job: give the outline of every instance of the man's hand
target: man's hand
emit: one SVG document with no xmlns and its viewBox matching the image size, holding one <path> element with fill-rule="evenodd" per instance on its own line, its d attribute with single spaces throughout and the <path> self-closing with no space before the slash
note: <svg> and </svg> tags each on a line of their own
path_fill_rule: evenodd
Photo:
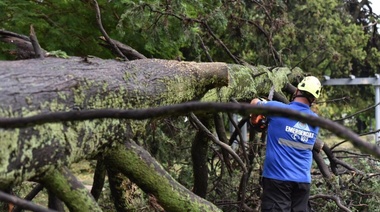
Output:
<svg viewBox="0 0 380 212">
<path fill-rule="evenodd" d="M 259 103 L 257 102 L 262 102 L 266 103 L 268 101 L 262 98 L 255 98 L 253 99 L 252 99 L 250 104 L 256 105 Z"/>
</svg>

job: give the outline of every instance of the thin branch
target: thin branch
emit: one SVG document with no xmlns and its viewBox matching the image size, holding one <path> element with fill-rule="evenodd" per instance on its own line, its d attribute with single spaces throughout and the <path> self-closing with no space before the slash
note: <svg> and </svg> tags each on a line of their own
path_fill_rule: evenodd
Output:
<svg viewBox="0 0 380 212">
<path fill-rule="evenodd" d="M 240 130 L 243 126 L 243 125 L 247 123 L 249 119 L 249 117 L 247 116 L 241 119 L 237 125 L 235 124 L 234 123 L 232 116 L 230 114 L 232 113 L 228 113 L 229 120 L 233 125 L 235 129 L 231 135 L 230 134 L 229 142 L 230 146 L 236 139 L 237 141 L 237 136 L 239 136 L 240 140 L 243 140 L 242 135 Z"/>
<path fill-rule="evenodd" d="M 228 48 L 224 43 L 224 42 L 217 37 L 209 26 L 206 22 L 202 22 L 202 23 L 206 28 L 211 36 L 218 41 L 219 44 L 224 48 L 227 53 L 235 62 L 235 63 L 240 64 L 242 63 L 232 54 Z"/>
<path fill-rule="evenodd" d="M 368 132 L 360 134 L 359 135 L 359 136 L 363 136 L 372 134 L 376 134 L 376 133 L 380 132 L 380 129 L 377 130 Z M 331 151 L 332 150 L 341 145 L 349 141 L 345 140 L 344 140 L 336 144 L 335 144 L 331 147 Z"/>
<path fill-rule="evenodd" d="M 54 193 L 49 190 L 47 190 L 48 198 L 48 207 L 51 209 L 57 210 L 58 211 L 62 211 L 62 212 L 66 209 L 64 209 L 64 204 Z"/>
<path fill-rule="evenodd" d="M 108 167 L 107 169 L 107 173 L 109 185 L 110 193 L 111 191 L 112 200 L 114 204 L 116 211 L 128 211 L 128 203 L 127 192 L 131 192 L 126 190 L 127 184 L 131 184 L 125 175 L 124 175 L 117 170 Z"/>
<path fill-rule="evenodd" d="M 118 55 L 124 59 L 124 60 L 129 61 L 129 60 L 120 50 L 110 38 L 107 33 L 103 27 L 103 25 L 101 19 L 101 15 L 99 6 L 97 0 L 93 0 L 95 6 L 96 12 L 96 19 L 100 30 L 103 35 L 107 41 L 117 53 Z"/>
<path fill-rule="evenodd" d="M 0 34 L 3 38 L 3 36 L 10 37 L 14 37 L 19 38 L 23 40 L 28 41 L 30 42 L 30 38 L 27 36 L 20 34 L 15 33 L 10 31 L 5 31 L 7 30 L 0 29 Z"/>
<path fill-rule="evenodd" d="M 232 155 L 232 156 L 238 163 L 246 174 L 247 170 L 247 169 L 244 163 L 238 155 L 234 152 L 230 146 L 220 141 L 219 140 L 219 139 L 214 136 L 213 133 L 208 130 L 199 120 L 195 115 L 194 113 L 191 113 L 190 116 L 196 125 L 209 136 L 214 143 L 218 145 L 222 148 L 226 150 L 228 153 Z"/>
<path fill-rule="evenodd" d="M 380 173 L 371 173 L 366 175 L 368 176 L 364 178 L 362 179 L 364 180 L 369 180 L 370 178 L 380 176 Z"/>
<path fill-rule="evenodd" d="M 335 157 L 331 149 L 326 143 L 322 148 L 328 158 L 330 162 L 331 171 L 336 175 L 338 175 L 337 165 L 336 165 L 335 161 Z"/>
<path fill-rule="evenodd" d="M 347 163 L 334 157 L 334 160 L 335 164 L 338 164 L 342 166 L 351 171 L 353 171 L 360 174 L 364 174 L 365 173 L 353 167 Z"/>
<path fill-rule="evenodd" d="M 342 153 L 349 154 L 362 157 L 367 157 L 371 155 L 365 154 L 359 154 L 354 152 L 342 150 L 338 150 L 334 151 L 335 155 L 337 153 Z"/>
<path fill-rule="evenodd" d="M 371 131 L 364 133 L 359 134 L 359 136 L 363 136 L 372 134 L 376 134 L 376 133 L 380 132 L 380 129 L 373 131 Z"/>
<path fill-rule="evenodd" d="M 378 23 L 376 19 L 375 21 L 367 25 L 362 27 L 364 31 L 365 28 L 373 27 L 371 26 L 376 26 Z"/>
<path fill-rule="evenodd" d="M 342 204 L 340 198 L 338 196 L 330 195 L 321 194 L 317 194 L 317 195 L 310 196 L 309 199 L 310 200 L 319 198 L 324 199 L 329 199 L 334 201 L 338 207 L 344 211 L 349 212 L 351 212 L 351 210 Z"/>
<path fill-rule="evenodd" d="M 218 137 L 223 143 L 228 144 L 229 142 L 226 133 L 222 116 L 219 114 L 214 114 L 215 131 L 216 131 Z M 231 164 L 227 153 L 223 148 L 222 150 L 222 158 L 224 162 L 225 163 L 229 174 L 232 176 L 232 172 L 233 168 L 232 169 Z"/>
<path fill-rule="evenodd" d="M 335 120 L 333 121 L 338 121 L 336 122 L 342 121 L 346 119 L 348 119 L 357 115 L 361 113 L 365 112 L 374 108 L 379 105 L 380 105 L 380 102 L 376 104 L 363 109 L 356 112 L 348 116 L 346 116 L 343 118 Z"/>
<path fill-rule="evenodd" d="M 187 114 L 191 111 L 195 113 L 198 112 L 228 112 L 240 114 L 243 116 L 248 116 L 248 114 L 257 114 L 287 117 L 323 128 L 328 130 L 340 137 L 344 139 L 350 140 L 353 145 L 361 150 L 380 158 L 380 148 L 376 145 L 363 141 L 358 135 L 351 130 L 343 126 L 328 119 L 320 117 L 308 115 L 297 111 L 284 108 L 274 107 L 268 107 L 259 105 L 228 103 L 202 102 L 188 102 L 179 104 L 153 108 L 129 110 L 115 109 L 83 110 L 79 111 L 57 112 L 52 112 L 28 117 L 10 118 L 0 118 L 0 128 L 8 129 L 15 128 L 26 127 L 35 125 L 39 125 L 47 123 L 53 123 L 69 121 L 75 121 L 106 118 L 127 119 L 142 120 L 155 117 L 172 117 Z"/>
<path fill-rule="evenodd" d="M 40 206 L 28 201 L 17 197 L 6 193 L 2 191 L 0 191 L 0 200 L 5 202 L 9 202 L 19 206 L 19 207 L 33 211 L 38 212 L 54 212 L 54 210 L 51 210 L 47 208 Z"/>
<path fill-rule="evenodd" d="M 31 40 L 30 37 L 29 37 L 15 33 L 3 30 L 0 29 L 0 41 L 11 44 L 16 46 L 16 50 L 12 50 L 8 52 L 12 55 L 14 55 L 19 59 L 27 59 L 34 58 L 36 57 L 36 53 Z M 42 52 L 45 53 L 46 51 L 42 49 Z"/>
<path fill-rule="evenodd" d="M 257 23 L 253 21 L 246 19 L 241 18 L 233 15 L 231 15 L 231 17 L 237 20 L 246 22 L 253 25 L 258 29 L 259 29 L 261 33 L 258 34 L 263 34 L 267 39 L 268 40 L 269 40 L 269 36 L 267 31 L 265 31 L 263 27 L 262 27 Z"/>
<path fill-rule="evenodd" d="M 37 58 L 44 59 L 44 57 L 45 57 L 42 49 L 39 43 L 36 35 L 35 32 L 33 25 L 30 25 L 30 40 L 33 46 L 35 53 L 35 57 Z"/>
<path fill-rule="evenodd" d="M 147 57 L 140 53 L 136 50 L 131 47 L 116 40 L 110 38 L 110 39 L 115 46 L 128 58 L 131 60 L 142 59 L 146 59 Z M 102 36 L 98 38 L 101 39 L 99 40 L 105 41 L 106 44 L 101 43 L 100 45 L 110 48 L 110 44 L 106 41 L 108 40 L 103 36 Z M 111 48 L 112 50 L 112 45 Z"/>
<path fill-rule="evenodd" d="M 351 98 L 349 96 L 346 96 L 342 97 L 333 99 L 329 99 L 325 101 L 318 101 L 318 103 L 328 103 L 342 101 L 348 100 Z"/>
<path fill-rule="evenodd" d="M 297 63 L 292 67 L 291 68 L 292 71 L 295 67 L 297 67 L 307 59 L 313 55 L 317 50 L 320 50 L 318 49 L 312 49 L 314 50 L 310 51 L 308 55 L 307 55 L 303 58 Z"/>
<path fill-rule="evenodd" d="M 234 60 L 236 64 L 241 64 L 241 63 L 237 58 L 237 57 L 233 55 L 223 41 L 218 38 L 214 33 L 213 31 L 209 26 L 206 21 L 195 19 L 189 18 L 185 16 L 181 16 L 170 12 L 164 12 L 156 10 L 154 10 L 149 4 L 145 4 L 142 6 L 146 6 L 153 12 L 158 13 L 162 15 L 171 16 L 176 18 L 180 20 L 185 23 L 189 23 L 193 22 L 198 23 L 206 27 L 207 30 L 210 35 L 220 44 L 230 57 Z"/>
<path fill-rule="evenodd" d="M 42 184 L 38 184 L 25 196 L 24 200 L 29 201 L 31 201 L 39 192 L 43 190 L 43 188 L 44 188 Z M 16 205 L 13 209 L 12 212 L 18 212 L 22 211 L 23 208 L 19 206 Z"/>
<path fill-rule="evenodd" d="M 204 51 L 207 57 L 210 62 L 213 62 L 213 60 L 210 54 L 209 53 L 209 52 L 203 41 L 203 40 L 198 33 L 197 35 L 201 43 L 202 48 Z"/>
</svg>

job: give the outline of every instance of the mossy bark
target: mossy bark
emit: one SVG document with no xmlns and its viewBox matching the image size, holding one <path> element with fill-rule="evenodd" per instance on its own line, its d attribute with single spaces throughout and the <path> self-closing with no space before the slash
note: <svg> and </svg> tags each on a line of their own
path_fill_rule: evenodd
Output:
<svg viewBox="0 0 380 212">
<path fill-rule="evenodd" d="M 89 192 L 75 177 L 67 168 L 64 167 L 59 169 L 54 169 L 48 172 L 41 180 L 43 184 L 48 190 L 52 192 L 60 199 L 65 202 L 67 207 L 73 212 L 90 212 L 103 211 Z"/>
<path fill-rule="evenodd" d="M 106 164 L 118 170 L 127 176 L 141 188 L 146 192 L 155 196 L 160 204 L 168 211 L 221 211 L 216 206 L 191 192 L 172 178 L 154 158 L 144 149 L 136 144 L 132 141 L 128 141 L 124 145 L 120 144 L 118 148 L 111 149 L 107 152 L 105 157 L 109 164 Z"/>
<path fill-rule="evenodd" d="M 70 59 L 52 58 L 11 61 L 0 61 L 0 117 L 25 117 L 52 112 L 111 108 L 124 109 L 134 109 L 168 105 L 192 101 L 218 101 L 227 102 L 233 97 L 238 100 L 247 101 L 254 97 L 266 94 L 273 84 L 278 90 L 293 77 L 298 76 L 300 72 L 283 68 L 270 69 L 265 67 L 252 67 L 221 63 L 202 63 L 149 59 L 145 59 L 126 62 L 93 58 L 83 58 L 71 57 Z M 47 124 L 15 129 L 0 129 L 0 168 L 0 190 L 24 181 L 45 179 L 45 175 L 55 169 L 60 169 L 82 159 L 93 159 L 107 151 L 116 151 L 121 154 L 132 154 L 124 156 L 131 160 L 139 151 L 134 147 L 120 152 L 117 148 L 121 143 L 145 131 L 145 121 L 104 119 L 100 120 L 74 121 Z M 175 197 L 176 204 L 189 208 L 199 204 L 199 208 L 217 209 L 213 205 L 196 197 L 189 191 L 172 192 L 153 183 L 149 176 L 139 175 L 142 179 L 142 187 L 157 195 L 158 200 L 169 211 L 179 208 L 168 200 Z M 136 176 L 140 171 L 140 167 L 132 166 L 122 173 L 137 180 Z M 115 161 L 117 167 L 123 168 L 132 161 Z M 138 163 L 153 159 L 147 156 Z M 167 183 L 177 183 L 171 179 Z M 116 159 L 109 156 L 110 161 Z"/>
<path fill-rule="evenodd" d="M 133 210 L 128 204 L 126 197 L 127 197 L 127 190 L 125 185 L 125 181 L 129 180 L 124 178 L 126 177 L 116 170 L 117 171 L 110 169 L 107 170 L 109 183 L 110 185 L 110 189 L 115 207 L 118 212 L 125 212 Z"/>
</svg>

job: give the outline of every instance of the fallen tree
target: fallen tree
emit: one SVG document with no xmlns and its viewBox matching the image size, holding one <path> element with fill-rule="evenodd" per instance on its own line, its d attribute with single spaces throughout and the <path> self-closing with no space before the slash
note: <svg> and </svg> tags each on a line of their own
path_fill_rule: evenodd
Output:
<svg viewBox="0 0 380 212">
<path fill-rule="evenodd" d="M 247 67 L 239 65 L 230 65 L 223 63 L 201 63 L 170 61 L 150 59 L 127 62 L 94 58 L 76 58 L 64 59 L 51 57 L 43 60 L 38 59 L 1 62 L 1 98 L 0 116 L 10 118 L 23 117 L 54 112 L 71 111 L 83 111 L 110 108 L 131 109 L 155 107 L 200 100 L 206 96 L 208 101 L 216 100 L 216 88 L 225 87 L 220 93 L 224 102 L 233 96 L 239 99 L 249 99 L 256 94 L 266 93 L 270 83 L 279 88 L 288 82 L 289 69 L 281 68 L 270 71 L 264 67 Z M 133 145 L 130 140 L 138 133 L 143 132 L 146 122 L 120 119 L 100 119 L 77 122 L 69 121 L 2 130 L 1 136 L 2 146 L 7 146 L 1 150 L 1 175 L 0 186 L 3 190 L 27 180 L 39 182 L 52 191 L 74 212 L 86 207 L 90 210 L 100 210 L 90 195 L 86 193 L 83 186 L 75 187 L 79 185 L 65 167 L 83 159 L 113 158 L 105 153 L 122 149 L 121 145 Z M 163 189 L 154 188 L 157 184 L 148 185 L 144 183 L 142 187 L 154 194 L 162 205 L 170 211 L 178 211 L 178 207 L 195 210 L 201 206 L 215 211 L 217 208 L 183 189 L 182 195 L 175 193 L 176 197 L 166 195 L 172 186 L 182 187 L 172 179 Z M 136 161 L 132 155 L 127 154 L 118 161 Z M 139 181 L 145 181 L 140 177 L 134 177 L 135 182 L 140 185 Z M 139 166 L 127 173 L 139 173 Z M 145 176 L 151 178 L 154 174 L 146 170 Z M 105 164 L 122 165 L 104 160 Z M 68 187 L 71 192 L 59 192 Z M 128 148 L 125 152 L 132 151 L 136 148 Z M 66 182 L 61 179 L 73 179 Z M 269 83 L 271 78 L 276 80 Z M 155 166 L 159 166 L 154 160 Z"/>
</svg>

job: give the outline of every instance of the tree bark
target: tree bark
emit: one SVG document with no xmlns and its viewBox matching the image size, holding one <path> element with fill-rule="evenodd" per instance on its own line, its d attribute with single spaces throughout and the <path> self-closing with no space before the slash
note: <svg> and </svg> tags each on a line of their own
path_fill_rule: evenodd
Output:
<svg viewBox="0 0 380 212">
<path fill-rule="evenodd" d="M 128 191 L 123 184 L 126 181 L 125 176 L 120 173 L 116 170 L 108 169 L 107 171 L 112 197 L 114 201 L 114 205 L 116 209 L 118 212 L 131 211 L 131 209 L 128 204 L 126 198 L 126 194 Z"/>
<path fill-rule="evenodd" d="M 211 203 L 196 195 L 184 187 L 172 178 L 150 154 L 144 149 L 131 141 L 127 141 L 125 145 L 121 145 L 108 151 L 107 151 L 105 159 L 110 163 L 108 165 L 118 170 L 127 176 L 133 181 L 138 183 L 139 187 L 149 194 L 153 194 L 157 198 L 159 203 L 168 211 L 220 211 L 217 207 Z"/>
<path fill-rule="evenodd" d="M 106 174 L 106 168 L 102 159 L 98 159 L 97 162 L 94 174 L 93 180 L 93 184 L 91 190 L 91 194 L 97 202 L 100 196 L 104 185 Z"/>
<path fill-rule="evenodd" d="M 88 190 L 84 187 L 66 167 L 62 167 L 62 168 L 49 171 L 41 180 L 41 181 L 48 190 L 52 192 L 60 199 L 65 202 L 70 211 L 102 211 L 101 209 L 95 200 L 90 194 Z"/>
<path fill-rule="evenodd" d="M 210 140 L 206 133 L 199 129 L 197 132 L 192 144 L 191 150 L 191 154 L 193 163 L 193 171 L 194 181 L 193 192 L 200 197 L 205 198 L 207 193 L 209 169 L 207 162 L 208 152 Z M 211 126 L 208 122 L 211 120 L 208 118 L 201 118 L 201 122 L 208 128 Z"/>
<path fill-rule="evenodd" d="M 255 96 L 267 94 L 272 84 L 279 90 L 293 77 L 301 73 L 284 68 L 278 68 L 270 71 L 265 67 L 250 67 L 221 63 L 205 63 L 185 62 L 151 59 L 144 59 L 125 62 L 113 60 L 104 60 L 97 58 L 84 58 L 72 57 L 68 59 L 47 57 L 43 60 L 37 59 L 13 61 L 0 61 L 0 117 L 6 118 L 23 117 L 54 112 L 113 108 L 124 109 L 135 109 L 169 105 L 191 101 L 218 101 L 227 102 L 233 97 L 240 101 L 248 101 Z M 137 121 L 121 119 L 97 119 L 84 121 L 68 121 L 10 129 L 1 129 L 0 140 L 4 148 L 0 148 L 0 190 L 27 180 L 37 181 L 43 184 L 74 210 L 82 208 L 66 196 L 61 196 L 52 181 L 46 180 L 54 177 L 66 176 L 67 173 L 58 171 L 75 162 L 85 159 L 94 159 L 108 151 L 121 151 L 116 148 L 139 133 L 144 132 L 146 121 Z M 158 185 L 149 180 L 153 174 L 136 176 L 141 168 L 137 166 L 125 166 L 124 161 L 115 160 L 115 156 L 107 154 L 109 160 L 114 162 L 119 171 L 135 181 L 145 192 L 153 194 L 167 211 L 184 211 L 178 207 L 218 210 L 214 205 L 196 196 L 171 179 L 167 180 L 168 184 Z M 150 156 L 144 153 L 144 157 L 134 162 L 157 164 Z M 133 145 L 122 154 L 137 154 L 137 146 Z M 78 204 L 85 202 L 89 199 L 85 194 L 79 192 L 74 195 L 82 195 Z M 61 188 L 70 187 L 70 181 L 61 185 Z M 261 72 L 266 72 L 266 74 L 253 77 Z M 179 202 L 183 196 L 187 196 L 183 202 Z M 163 191 L 174 194 L 168 196 Z M 162 169 L 161 174 L 167 175 Z M 177 192 L 170 192 L 171 188 Z M 47 175 L 53 173 L 52 177 Z"/>
</svg>

